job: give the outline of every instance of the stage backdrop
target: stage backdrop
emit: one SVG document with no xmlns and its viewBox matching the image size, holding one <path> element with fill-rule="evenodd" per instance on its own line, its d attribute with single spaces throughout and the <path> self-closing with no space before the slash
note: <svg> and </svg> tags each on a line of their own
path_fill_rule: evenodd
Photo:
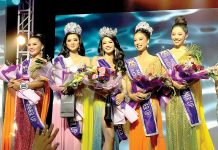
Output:
<svg viewBox="0 0 218 150">
<path fill-rule="evenodd" d="M 203 57 L 203 65 L 207 67 L 213 65 L 218 62 L 217 47 L 218 49 L 218 17 L 216 17 L 218 14 L 218 9 L 188 9 L 186 10 L 177 10 L 155 11 L 128 12 L 122 13 L 112 13 L 90 14 L 78 14 L 60 15 L 56 16 L 56 22 L 55 37 L 56 41 L 55 46 L 55 55 L 57 56 L 61 48 L 61 43 L 63 39 L 64 35 L 64 27 L 67 23 L 71 22 L 75 22 L 81 25 L 83 30 L 82 35 L 83 41 L 86 51 L 87 56 L 92 57 L 97 55 L 97 50 L 99 39 L 98 31 L 101 27 L 106 26 L 118 29 L 117 37 L 126 55 L 126 58 L 132 57 L 136 55 L 136 51 L 134 47 L 133 40 L 133 35 L 135 26 L 141 21 L 146 21 L 153 27 L 154 31 L 151 37 L 149 47 L 149 52 L 153 54 L 165 49 L 172 47 L 172 42 L 170 36 L 171 26 L 173 25 L 175 17 L 181 15 L 185 16 L 188 22 L 189 36 L 185 44 L 197 44 L 202 47 Z M 203 97 L 205 116 L 207 123 L 209 129 L 215 145 L 218 150 L 218 143 L 216 142 L 218 138 L 217 131 L 218 133 L 218 124 L 216 118 L 215 108 L 217 103 L 217 99 L 215 93 L 214 85 L 212 80 L 202 80 L 203 88 Z M 121 143 L 121 149 L 127 149 L 128 141 Z M 162 110 L 164 125 L 165 129 L 165 114 Z"/>
<path fill-rule="evenodd" d="M 6 31 L 6 10 L 5 3 L 6 5 L 6 0 L 0 0 L 0 21 L 1 19 L 0 24 L 0 65 L 4 64 L 4 53 L 5 47 Z M 2 121 L 3 107 L 2 108 L 3 104 L 3 83 L 1 79 L 0 81 L 0 141 L 1 141 L 2 133 L 2 123 L 3 125 Z M 1 142 L 0 143 L 0 148 L 1 146 Z"/>
</svg>

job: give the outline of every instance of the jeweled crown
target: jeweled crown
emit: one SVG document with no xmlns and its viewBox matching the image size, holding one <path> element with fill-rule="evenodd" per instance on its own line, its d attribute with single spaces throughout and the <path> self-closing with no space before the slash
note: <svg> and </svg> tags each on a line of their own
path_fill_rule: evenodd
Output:
<svg viewBox="0 0 218 150">
<path fill-rule="evenodd" d="M 139 23 L 138 23 L 136 27 L 135 28 L 135 32 L 140 29 L 143 29 L 149 32 L 151 36 L 153 31 L 153 30 L 152 26 L 151 28 L 150 26 L 147 22 L 143 21 Z"/>
<path fill-rule="evenodd" d="M 113 29 L 108 27 L 103 26 L 105 27 L 103 27 L 99 30 L 99 34 L 101 38 L 106 37 L 104 36 L 111 37 L 115 37 L 117 33 L 117 28 Z"/>
<path fill-rule="evenodd" d="M 65 34 L 70 33 L 74 33 L 80 35 L 81 35 L 82 30 L 80 26 L 81 25 L 76 24 L 78 23 L 71 22 L 67 24 L 64 29 Z"/>
</svg>

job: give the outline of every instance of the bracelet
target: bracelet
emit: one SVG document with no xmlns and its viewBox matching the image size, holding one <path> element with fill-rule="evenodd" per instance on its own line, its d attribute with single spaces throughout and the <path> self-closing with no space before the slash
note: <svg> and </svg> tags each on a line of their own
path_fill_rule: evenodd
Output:
<svg viewBox="0 0 218 150">
<path fill-rule="evenodd" d="M 20 90 L 27 90 L 28 88 L 28 84 L 23 82 L 23 83 L 20 84 Z"/>
</svg>

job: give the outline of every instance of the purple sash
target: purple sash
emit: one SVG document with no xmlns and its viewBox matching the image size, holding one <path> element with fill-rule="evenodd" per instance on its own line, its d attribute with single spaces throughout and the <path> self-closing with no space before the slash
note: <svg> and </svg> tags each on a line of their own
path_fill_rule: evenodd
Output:
<svg viewBox="0 0 218 150">
<path fill-rule="evenodd" d="M 196 107 L 195 101 L 191 91 L 190 88 L 186 88 L 188 89 L 178 91 L 180 92 L 180 94 L 181 100 L 185 110 L 185 112 L 187 116 L 191 126 L 196 126 L 200 124 L 200 122 L 198 114 Z M 169 50 L 168 50 L 161 52 L 157 53 L 157 55 L 161 61 L 166 70 L 170 70 L 171 69 L 177 64 L 178 64 Z"/>
<path fill-rule="evenodd" d="M 103 59 L 98 59 L 98 63 L 100 67 L 111 68 L 109 64 Z"/>
<path fill-rule="evenodd" d="M 7 69 L 1 71 L 1 75 L 2 74 L 4 79 L 7 79 L 5 81 L 9 82 L 11 78 L 15 78 L 18 77 L 19 69 L 20 66 L 16 65 L 12 65 L 12 66 L 7 67 Z M 12 72 L 12 75 L 9 74 Z M 16 75 L 14 75 L 15 72 Z"/>
<path fill-rule="evenodd" d="M 139 106 L 140 104 L 140 110 L 142 118 L 143 125 L 146 137 L 147 136 L 152 136 L 158 134 L 158 131 L 156 123 L 155 117 L 152 106 L 151 101 L 151 99 L 147 99 L 139 103 L 134 102 L 136 101 L 131 100 L 129 103 L 131 107 L 136 108 L 138 104 Z M 143 74 L 140 68 L 136 59 L 134 58 L 132 58 L 125 61 L 128 74 L 131 79 L 133 79 L 137 77 L 139 75 L 143 75 Z M 137 89 L 136 85 L 132 84 L 132 92 L 136 93 L 137 91 Z"/>
<path fill-rule="evenodd" d="M 82 135 L 81 128 L 79 122 L 80 121 L 75 121 L 74 118 L 76 117 L 67 117 L 67 120 L 70 132 L 76 137 L 80 139 L 81 139 Z M 60 64 L 62 68 L 60 68 L 58 69 L 63 69 L 62 74 L 62 82 L 64 85 L 64 79 L 67 74 L 68 74 L 70 73 L 66 72 L 66 67 L 64 63 L 63 56 L 60 56 L 56 57 L 53 61 L 53 65 L 56 65 L 57 63 L 61 63 Z M 74 109 L 74 113 L 75 112 L 75 108 L 71 108 Z"/>
<path fill-rule="evenodd" d="M 74 136 L 80 139 L 82 138 L 82 131 L 80 127 L 79 121 L 75 121 L 74 118 L 70 117 L 68 117 L 67 120 L 70 131 Z"/>
<path fill-rule="evenodd" d="M 116 128 L 115 126 L 116 132 L 117 133 L 120 140 L 127 140 L 127 135 L 126 137 L 125 133 L 123 129 L 123 127 L 120 123 L 119 126 L 118 124 Z M 116 101 L 115 99 L 116 95 L 120 93 L 122 91 L 119 91 L 118 89 L 112 93 L 111 92 L 112 105 L 112 109 L 115 105 L 116 108 Z M 98 59 L 98 63 L 100 67 L 111 68 L 109 64 L 104 60 L 106 59 Z M 124 105 L 123 102 L 122 105 Z"/>
<path fill-rule="evenodd" d="M 43 122 L 42 122 L 37 110 L 36 105 L 31 105 L 28 100 L 24 99 L 22 99 L 24 107 L 30 122 L 34 128 L 35 129 L 40 128 L 38 129 L 43 130 L 44 126 Z M 29 60 L 25 60 L 22 64 L 21 68 L 21 72 L 18 74 L 17 75 L 18 78 L 22 78 L 26 80 L 29 80 L 28 70 L 30 62 Z"/>
<path fill-rule="evenodd" d="M 124 125 L 120 124 L 115 127 L 115 128 L 119 138 L 119 140 L 127 140 L 127 135 L 126 137 L 125 133 L 123 129 L 123 126 Z"/>
</svg>

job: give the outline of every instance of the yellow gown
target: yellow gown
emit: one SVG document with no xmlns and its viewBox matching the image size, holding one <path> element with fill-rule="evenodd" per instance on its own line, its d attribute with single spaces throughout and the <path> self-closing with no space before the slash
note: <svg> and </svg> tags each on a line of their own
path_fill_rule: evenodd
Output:
<svg viewBox="0 0 218 150">
<path fill-rule="evenodd" d="M 167 149 L 170 150 L 214 150 L 214 146 L 211 139 L 209 132 L 207 128 L 206 123 L 204 116 L 204 111 L 202 101 L 202 89 L 200 81 L 197 82 L 193 84 L 192 84 L 190 88 L 195 100 L 196 106 L 199 116 L 201 123 L 199 126 L 191 127 L 184 110 L 184 108 L 181 102 L 180 97 L 177 92 L 175 96 L 171 96 L 169 102 L 166 106 L 166 126 L 167 128 L 166 133 L 166 137 Z M 188 56 L 186 57 L 180 56 L 179 57 L 177 53 L 171 52 L 172 56 L 173 55 L 177 62 L 183 62 L 187 60 L 188 60 Z"/>
<path fill-rule="evenodd" d="M 83 91 L 85 97 L 86 97 L 83 101 L 83 105 L 84 109 L 83 107 L 84 111 L 83 109 L 84 114 L 83 123 L 83 128 L 82 143 L 82 147 L 81 145 L 82 150 L 92 150 L 93 134 L 93 92 L 91 91 L 87 88 L 86 87 Z"/>
</svg>

